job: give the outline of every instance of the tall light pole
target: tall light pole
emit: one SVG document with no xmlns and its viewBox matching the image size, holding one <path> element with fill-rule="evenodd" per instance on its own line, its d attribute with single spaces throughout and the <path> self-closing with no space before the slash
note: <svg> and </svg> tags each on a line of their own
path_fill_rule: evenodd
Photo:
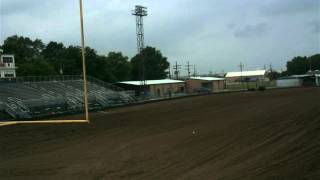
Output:
<svg viewBox="0 0 320 180">
<path fill-rule="evenodd" d="M 143 17 L 148 15 L 146 7 L 140 5 L 136 5 L 135 8 L 132 13 L 136 18 L 136 24 L 137 42 L 137 49 L 141 59 L 140 76 L 140 91 L 143 90 L 144 94 L 145 96 L 146 94 L 146 84 L 145 65 L 145 60 L 142 51 L 144 48 L 145 47 L 144 42 L 144 36 L 143 21 Z"/>
<path fill-rule="evenodd" d="M 86 67 L 85 50 L 85 46 L 84 31 L 83 14 L 83 5 L 82 0 L 79 0 L 80 8 L 80 23 L 81 39 L 81 43 L 82 61 L 83 71 L 83 75 L 84 87 L 83 85 L 84 91 L 84 101 L 85 115 L 86 119 L 89 123 L 90 120 L 89 119 L 88 95 L 87 97 L 88 92 L 87 87 L 87 82 Z"/>
<path fill-rule="evenodd" d="M 132 15 L 136 16 L 136 21 L 137 45 L 138 53 L 139 53 L 143 50 L 144 46 L 144 36 L 143 21 L 143 17 L 148 15 L 147 11 L 147 7 L 145 7 L 140 5 L 136 5 L 134 10 L 133 11 Z"/>
</svg>

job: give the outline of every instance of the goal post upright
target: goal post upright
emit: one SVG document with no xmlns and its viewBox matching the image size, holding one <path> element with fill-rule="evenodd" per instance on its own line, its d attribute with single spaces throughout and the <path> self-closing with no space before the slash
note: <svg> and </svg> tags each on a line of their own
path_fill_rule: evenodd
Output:
<svg viewBox="0 0 320 180">
<path fill-rule="evenodd" d="M 85 117 L 88 122 L 90 122 L 89 117 L 88 97 L 88 87 L 87 82 L 86 67 L 85 50 L 85 44 L 84 31 L 83 14 L 83 4 L 82 0 L 79 0 L 80 8 L 80 22 L 81 40 L 81 45 L 82 59 L 83 75 L 83 79 L 84 85 L 83 83 L 84 95 L 84 101 Z"/>
<path fill-rule="evenodd" d="M 0 121 L 0 127 L 2 126 L 6 126 L 22 124 L 56 124 L 75 123 L 88 123 L 90 122 L 89 115 L 88 90 L 86 65 L 85 52 L 85 43 L 84 32 L 83 13 L 83 4 L 82 0 L 79 0 L 80 12 L 80 22 L 81 42 L 81 51 L 83 71 L 83 88 L 84 102 L 85 116 L 85 120 L 48 120 L 20 121 Z"/>
</svg>

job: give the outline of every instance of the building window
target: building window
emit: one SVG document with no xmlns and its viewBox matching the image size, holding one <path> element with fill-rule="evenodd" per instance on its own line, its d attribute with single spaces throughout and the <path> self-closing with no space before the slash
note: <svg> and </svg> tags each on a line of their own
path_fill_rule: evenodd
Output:
<svg viewBox="0 0 320 180">
<path fill-rule="evenodd" d="M 13 58 L 11 57 L 3 57 L 3 63 L 13 63 Z"/>
<path fill-rule="evenodd" d="M 180 93 L 184 93 L 184 87 L 180 87 Z"/>
<path fill-rule="evenodd" d="M 210 83 L 201 83 L 201 87 L 204 88 L 211 89 L 212 88 L 212 84 Z"/>
<path fill-rule="evenodd" d="M 5 74 L 5 77 L 8 78 L 14 77 L 14 74 Z"/>
<path fill-rule="evenodd" d="M 157 96 L 161 96 L 161 92 L 160 89 L 157 89 Z"/>
</svg>

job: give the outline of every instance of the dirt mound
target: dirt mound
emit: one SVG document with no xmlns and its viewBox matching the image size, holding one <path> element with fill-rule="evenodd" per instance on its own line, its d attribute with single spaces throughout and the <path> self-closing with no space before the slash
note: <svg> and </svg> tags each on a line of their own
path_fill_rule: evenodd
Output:
<svg viewBox="0 0 320 180">
<path fill-rule="evenodd" d="M 306 88 L 304 89 L 294 89 L 222 94 L 189 98 L 109 110 L 92 114 L 92 121 L 89 125 L 85 124 L 61 125 L 23 125 L 0 127 L 0 179 L 320 179 L 320 88 Z"/>
</svg>

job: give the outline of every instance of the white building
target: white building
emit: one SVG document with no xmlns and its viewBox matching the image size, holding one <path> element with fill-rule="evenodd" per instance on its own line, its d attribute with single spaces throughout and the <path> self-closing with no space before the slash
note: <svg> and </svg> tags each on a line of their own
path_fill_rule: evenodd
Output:
<svg viewBox="0 0 320 180">
<path fill-rule="evenodd" d="M 148 94 L 152 96 L 163 97 L 177 96 L 185 93 L 185 83 L 184 81 L 168 79 L 162 79 L 160 80 L 146 80 L 145 89 Z M 140 81 L 126 81 L 122 82 L 116 83 L 116 85 L 125 89 L 126 90 L 131 90 L 135 91 L 136 95 L 140 94 L 142 82 Z"/>
<path fill-rule="evenodd" d="M 276 82 L 277 87 L 283 88 L 286 87 L 293 87 L 310 86 L 320 86 L 320 75 L 318 74 L 313 75 L 309 75 L 305 74 L 307 75 L 294 75 L 286 77 L 282 77 L 277 79 Z"/>
<path fill-rule="evenodd" d="M 316 85 L 319 86 L 320 86 L 320 74 L 316 74 L 315 76 L 316 80 Z"/>
<path fill-rule="evenodd" d="M 224 78 L 210 77 L 203 77 L 197 76 L 199 77 L 191 77 L 187 80 L 186 81 L 187 92 L 189 93 L 202 92 L 218 92 L 224 90 L 225 86 L 225 80 Z"/>
<path fill-rule="evenodd" d="M 16 71 L 17 67 L 15 65 L 15 60 L 13 55 L 1 55 L 0 53 L 0 79 L 7 78 L 16 78 Z"/>
<path fill-rule="evenodd" d="M 267 74 L 266 70 L 254 70 L 256 71 L 251 71 L 233 72 L 228 72 L 226 75 L 226 79 L 228 83 L 244 81 L 268 81 Z"/>
</svg>

